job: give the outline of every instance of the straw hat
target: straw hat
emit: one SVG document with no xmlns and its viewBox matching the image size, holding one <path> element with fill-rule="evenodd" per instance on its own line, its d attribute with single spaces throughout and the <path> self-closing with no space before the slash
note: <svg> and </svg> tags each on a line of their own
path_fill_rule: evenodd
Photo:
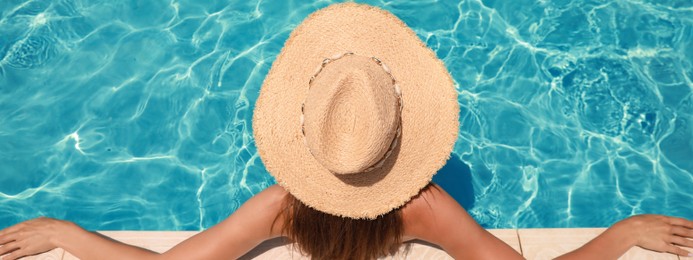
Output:
<svg viewBox="0 0 693 260">
<path fill-rule="evenodd" d="M 253 132 L 259 153 L 265 166 L 281 186 L 303 203 L 319 211 L 343 217 L 373 219 L 405 204 L 431 181 L 433 175 L 447 162 L 458 134 L 459 106 L 452 79 L 444 65 L 435 55 L 403 22 L 389 12 L 371 6 L 346 3 L 332 5 L 312 14 L 293 31 L 265 79 L 254 111 Z"/>
</svg>

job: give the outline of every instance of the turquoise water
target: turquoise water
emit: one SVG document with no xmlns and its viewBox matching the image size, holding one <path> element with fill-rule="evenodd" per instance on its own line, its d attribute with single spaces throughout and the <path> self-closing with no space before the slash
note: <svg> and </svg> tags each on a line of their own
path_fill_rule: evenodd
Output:
<svg viewBox="0 0 693 260">
<path fill-rule="evenodd" d="M 291 30 L 314 10 L 329 5 L 329 0 L 313 3 L 301 1 L 107 1 L 85 0 L 26 1 L 4 0 L 0 2 L 0 228 L 30 218 L 43 215 L 72 220 L 88 228 L 104 230 L 195 230 L 208 227 L 225 218 L 247 199 L 274 182 L 262 165 L 252 138 L 251 116 L 261 83 Z M 391 11 L 405 21 L 448 67 L 459 89 L 461 131 L 452 159 L 436 178 L 484 227 L 569 227 L 604 226 L 636 213 L 664 213 L 693 219 L 693 1 L 521 1 L 365 1 Z"/>
</svg>

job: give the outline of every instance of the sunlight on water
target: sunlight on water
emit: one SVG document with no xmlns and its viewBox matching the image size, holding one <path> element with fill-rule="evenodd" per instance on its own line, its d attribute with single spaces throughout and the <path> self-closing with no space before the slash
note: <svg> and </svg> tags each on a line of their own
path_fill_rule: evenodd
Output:
<svg viewBox="0 0 693 260">
<path fill-rule="evenodd" d="M 330 2 L 276 1 L 114 1 L 76 0 L 42 1 L 8 0 L 0 3 L 0 228 L 41 215 L 70 219 L 90 229 L 196 230 L 209 227 L 225 218 L 249 197 L 275 182 L 261 164 L 252 136 L 252 112 L 262 81 L 291 31 L 312 11 L 327 6 Z M 467 210 L 485 227 L 567 227 L 604 226 L 636 213 L 661 213 L 693 218 L 693 45 L 693 4 L 689 1 L 398 1 L 365 1 L 391 11 L 407 23 L 445 63 L 455 79 L 459 92 L 461 132 L 453 156 L 469 166 L 474 197 Z"/>
</svg>

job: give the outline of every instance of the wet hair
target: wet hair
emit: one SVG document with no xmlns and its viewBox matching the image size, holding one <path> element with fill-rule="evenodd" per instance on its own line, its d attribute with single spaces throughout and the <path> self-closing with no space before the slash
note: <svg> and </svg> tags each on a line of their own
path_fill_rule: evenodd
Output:
<svg viewBox="0 0 693 260">
<path fill-rule="evenodd" d="M 373 220 L 365 219 L 355 219 L 336 216 L 318 211 L 307 206 L 290 194 L 287 194 L 284 200 L 284 209 L 276 219 L 282 221 L 282 234 L 288 237 L 300 250 L 302 254 L 307 254 L 313 259 L 373 259 L 394 254 L 402 244 L 403 230 L 403 223 L 401 209 L 396 209 Z"/>
</svg>

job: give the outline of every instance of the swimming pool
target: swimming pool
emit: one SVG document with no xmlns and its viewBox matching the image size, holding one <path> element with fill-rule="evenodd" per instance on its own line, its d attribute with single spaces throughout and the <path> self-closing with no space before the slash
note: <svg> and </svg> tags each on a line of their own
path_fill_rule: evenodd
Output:
<svg viewBox="0 0 693 260">
<path fill-rule="evenodd" d="M 258 157 L 251 133 L 251 114 L 263 79 L 292 29 L 314 10 L 328 5 L 330 1 L 311 3 L 300 1 L 98 1 L 94 0 L 26 1 L 0 1 L 0 228 L 41 215 L 73 220 L 91 230 L 194 230 L 206 228 L 222 220 L 249 197 L 274 183 Z M 434 179 L 454 195 L 483 226 L 494 228 L 606 226 L 633 213 L 660 213 L 693 218 L 693 24 L 693 3 L 689 1 L 488 1 L 364 1 L 391 11 L 405 21 L 446 64 L 459 89 L 461 132 L 451 160 Z"/>
</svg>

